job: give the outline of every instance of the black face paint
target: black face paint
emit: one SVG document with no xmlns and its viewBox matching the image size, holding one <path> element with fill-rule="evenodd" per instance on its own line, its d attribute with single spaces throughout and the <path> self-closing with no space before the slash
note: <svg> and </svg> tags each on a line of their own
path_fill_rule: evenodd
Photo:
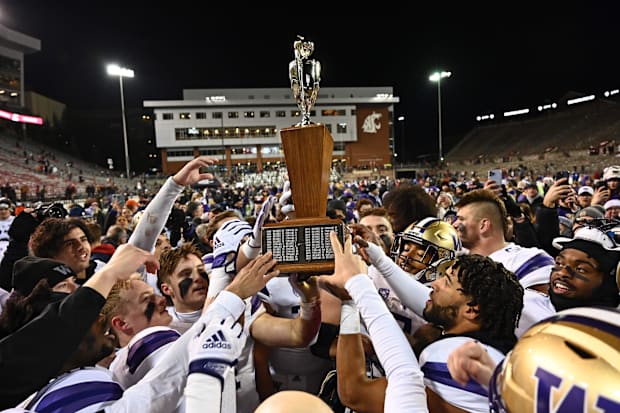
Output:
<svg viewBox="0 0 620 413">
<path fill-rule="evenodd" d="M 565 264 L 563 265 L 556 263 L 552 268 L 552 272 L 558 272 L 562 270 L 563 269 L 565 269 L 567 273 L 571 275 L 572 277 L 577 278 L 583 281 L 584 282 L 589 283 L 591 280 L 587 277 L 586 277 L 581 274 L 580 274 L 570 266 Z"/>
<path fill-rule="evenodd" d="M 144 312 L 144 314 L 148 321 L 150 322 L 154 314 L 156 308 L 156 304 L 153 296 L 147 305 L 147 306 Z"/>
<path fill-rule="evenodd" d="M 181 297 L 182 298 L 184 298 L 188 291 L 193 281 L 191 277 L 187 277 L 189 278 L 186 278 L 182 281 L 178 283 L 179 293 L 180 291 Z"/>
</svg>

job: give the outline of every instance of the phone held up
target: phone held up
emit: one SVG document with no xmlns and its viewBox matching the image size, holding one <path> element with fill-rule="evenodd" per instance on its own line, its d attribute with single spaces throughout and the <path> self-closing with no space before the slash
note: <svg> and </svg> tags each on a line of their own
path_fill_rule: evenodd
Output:
<svg viewBox="0 0 620 413">
<path fill-rule="evenodd" d="M 502 173 L 501 169 L 493 169 L 488 171 L 488 179 L 490 180 L 494 180 L 497 185 L 501 186 L 502 182 Z"/>
</svg>

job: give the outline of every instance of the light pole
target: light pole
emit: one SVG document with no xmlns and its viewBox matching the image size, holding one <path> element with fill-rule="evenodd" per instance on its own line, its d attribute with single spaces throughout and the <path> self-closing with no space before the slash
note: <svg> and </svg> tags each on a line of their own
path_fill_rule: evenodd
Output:
<svg viewBox="0 0 620 413">
<path fill-rule="evenodd" d="M 121 67 L 115 64 L 111 64 L 107 66 L 107 73 L 110 75 L 119 77 L 120 93 L 121 100 L 122 118 L 123 133 L 124 143 L 124 147 L 126 170 L 126 175 L 127 179 L 131 179 L 130 172 L 130 164 L 128 146 L 127 132 L 124 97 L 123 86 L 123 78 L 125 77 L 134 78 L 134 72 L 133 70 Z"/>
<path fill-rule="evenodd" d="M 429 80 L 437 83 L 438 103 L 438 138 L 439 160 L 439 164 L 440 166 L 443 162 L 442 137 L 442 127 L 441 104 L 441 86 L 440 88 L 442 78 L 447 78 L 451 76 L 451 72 L 441 71 L 437 71 L 429 76 Z"/>
<path fill-rule="evenodd" d="M 405 134 L 405 117 L 400 115 L 397 119 L 400 125 L 400 129 L 399 132 L 400 136 L 399 143 L 400 143 L 399 147 L 396 146 L 396 142 L 394 142 L 394 146 L 393 150 L 395 161 L 394 159 L 394 163 L 396 163 L 396 158 L 398 157 L 398 153 L 399 149 L 402 149 L 404 144 L 402 143 L 406 141 Z"/>
</svg>

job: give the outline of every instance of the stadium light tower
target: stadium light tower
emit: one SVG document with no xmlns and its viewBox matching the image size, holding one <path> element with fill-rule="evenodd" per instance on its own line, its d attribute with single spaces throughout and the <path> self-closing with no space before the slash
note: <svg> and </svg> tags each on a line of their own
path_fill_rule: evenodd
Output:
<svg viewBox="0 0 620 413">
<path fill-rule="evenodd" d="M 134 78 L 134 72 L 133 70 L 121 67 L 115 64 L 107 65 L 107 71 L 108 75 L 115 76 L 119 76 L 120 94 L 121 100 L 122 118 L 123 134 L 124 144 L 124 148 L 126 171 L 126 175 L 127 179 L 131 179 L 130 170 L 130 164 L 128 146 L 127 132 L 126 119 L 123 86 L 123 78 L 125 77 Z"/>
<path fill-rule="evenodd" d="M 441 79 L 445 78 L 449 78 L 451 76 L 451 72 L 441 71 L 437 71 L 429 76 L 429 80 L 437 83 L 438 105 L 438 146 L 439 164 L 441 165 L 443 161 L 442 136 L 442 127 L 441 104 Z"/>
</svg>

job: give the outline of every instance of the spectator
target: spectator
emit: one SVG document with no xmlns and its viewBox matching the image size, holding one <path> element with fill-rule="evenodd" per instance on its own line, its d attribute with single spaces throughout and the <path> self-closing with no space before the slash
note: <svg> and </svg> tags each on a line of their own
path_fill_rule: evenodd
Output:
<svg viewBox="0 0 620 413">
<path fill-rule="evenodd" d="M 603 180 L 605 181 L 606 185 L 609 190 L 609 195 L 608 199 L 620 199 L 620 165 L 614 165 L 608 167 L 604 169 L 603 176 Z"/>
<path fill-rule="evenodd" d="M 524 187 L 524 191 L 517 201 L 522 202 L 527 202 L 535 215 L 537 210 L 543 203 L 543 197 L 539 194 L 539 189 L 536 183 L 532 182 L 527 182 Z"/>
<path fill-rule="evenodd" d="M 581 186 L 578 191 L 577 194 L 578 194 L 577 199 L 578 206 L 581 208 L 585 208 L 591 205 L 594 192 L 593 188 L 590 186 Z"/>
<path fill-rule="evenodd" d="M 619 219 L 620 217 L 620 199 L 610 199 L 610 200 L 606 202 L 604 206 L 605 210 L 605 218 L 612 219 Z"/>
<path fill-rule="evenodd" d="M 11 207 L 10 203 L 6 200 L 0 200 L 0 264 L 4 256 L 5 252 L 8 247 L 10 242 L 10 238 L 9 231 L 12 224 L 15 218 L 12 214 Z"/>
<path fill-rule="evenodd" d="M 46 218 L 35 230 L 30 239 L 30 247 L 33 255 L 43 258 L 50 258 L 61 262 L 70 267 L 76 276 L 76 281 L 81 285 L 97 271 L 97 263 L 91 261 L 91 243 L 92 237 L 85 222 L 79 218 Z"/>
<path fill-rule="evenodd" d="M 388 212 L 394 233 L 401 232 L 410 224 L 422 218 L 432 216 L 437 216 L 437 209 L 434 199 L 427 194 L 421 186 L 410 184 L 402 184 L 386 192 L 383 200 L 384 206 Z"/>
</svg>

